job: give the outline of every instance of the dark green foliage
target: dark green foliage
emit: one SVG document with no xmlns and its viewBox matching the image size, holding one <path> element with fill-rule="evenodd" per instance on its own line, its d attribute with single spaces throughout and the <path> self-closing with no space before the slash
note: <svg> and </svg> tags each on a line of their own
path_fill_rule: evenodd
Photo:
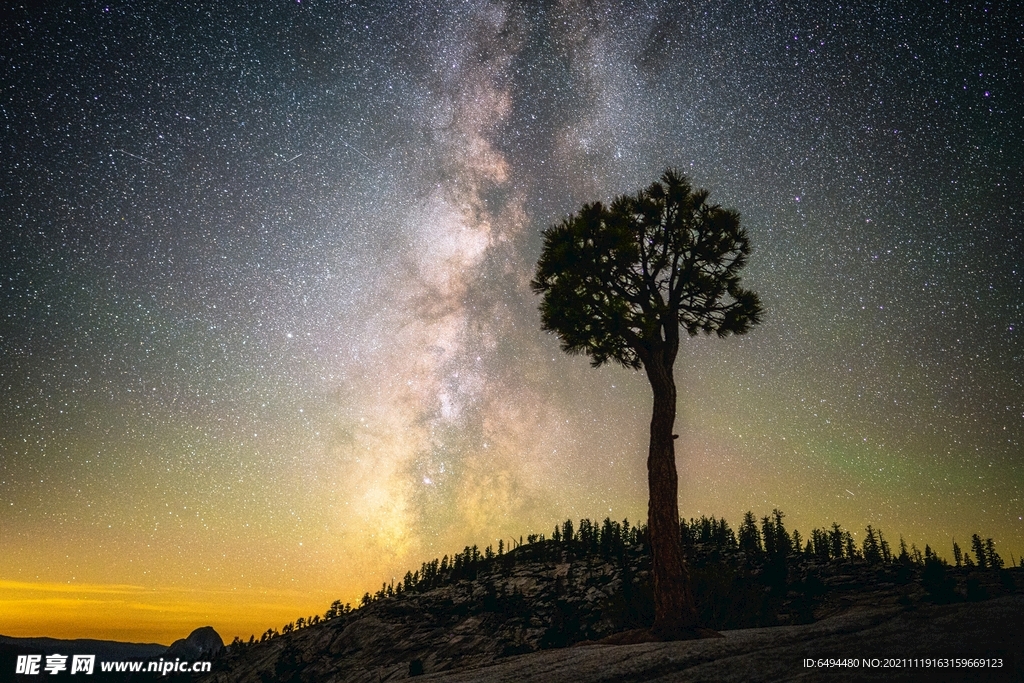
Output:
<svg viewBox="0 0 1024 683">
<path fill-rule="evenodd" d="M 858 559 L 859 554 L 852 536 L 849 531 L 844 531 L 843 535 L 845 556 L 848 559 Z"/>
<path fill-rule="evenodd" d="M 761 534 L 757 527 L 756 519 L 751 511 L 749 511 L 745 514 L 743 522 L 739 530 L 739 548 L 746 553 L 748 557 L 763 552 Z"/>
<path fill-rule="evenodd" d="M 761 577 L 755 577 L 728 564 L 717 563 L 694 567 L 691 571 L 701 621 L 717 629 L 728 629 L 775 625 L 777 621 L 776 610 L 780 604 L 778 593 L 773 593 Z"/>
<path fill-rule="evenodd" d="M 914 566 L 912 560 L 908 559 L 909 560 L 897 560 L 894 564 L 896 569 L 894 579 L 895 583 L 903 585 L 909 584 L 915 579 Z"/>
<path fill-rule="evenodd" d="M 966 596 L 968 601 L 982 601 L 988 599 L 989 595 L 987 589 L 982 585 L 980 580 L 977 576 L 969 575 L 966 581 Z"/>
<path fill-rule="evenodd" d="M 939 604 L 946 604 L 956 601 L 959 597 L 956 592 L 956 580 L 948 576 L 946 563 L 931 554 L 925 561 L 924 568 L 921 573 L 921 583 L 931 600 Z"/>
<path fill-rule="evenodd" d="M 829 554 L 832 559 L 841 559 L 844 557 L 845 537 L 843 531 L 838 523 L 834 522 L 831 529 L 828 533 L 829 543 Z"/>
<path fill-rule="evenodd" d="M 670 169 L 658 181 L 636 195 L 617 197 L 609 207 L 596 203 L 584 205 L 580 211 L 544 232 L 544 246 L 531 287 L 544 296 L 541 306 L 542 329 L 558 333 L 563 350 L 571 354 L 588 354 L 595 368 L 612 360 L 632 369 L 641 369 L 643 352 L 670 327 L 684 329 L 689 333 L 743 334 L 760 321 L 761 305 L 757 295 L 740 287 L 740 274 L 750 252 L 748 238 L 740 225 L 738 213 L 707 203 L 708 191 L 693 191 L 686 178 Z"/>
<path fill-rule="evenodd" d="M 496 615 L 503 621 L 509 619 L 518 619 L 525 620 L 530 617 L 530 610 L 521 592 L 517 588 L 508 593 L 502 585 L 496 584 L 493 579 L 488 579 L 483 587 L 484 591 L 479 603 L 470 611 L 475 614 L 483 614 Z"/>
<path fill-rule="evenodd" d="M 881 550 L 883 562 L 888 564 L 893 560 L 888 542 L 885 540 L 881 530 L 879 530 L 878 533 L 880 550 Z"/>
<path fill-rule="evenodd" d="M 344 608 L 340 600 L 335 600 L 331 605 L 325 614 L 325 619 L 331 619 L 335 618 L 344 614 Z"/>
<path fill-rule="evenodd" d="M 792 541 L 782 522 L 784 514 L 776 508 L 770 517 L 766 515 L 762 520 L 762 534 L 765 554 L 774 560 L 783 559 L 791 553 L 792 547 Z"/>
<path fill-rule="evenodd" d="M 972 548 L 975 554 L 977 566 L 982 569 L 987 569 L 989 565 L 988 560 L 987 552 L 983 542 L 978 534 L 974 534 L 972 537 Z"/>
<path fill-rule="evenodd" d="M 875 531 L 870 523 L 866 529 L 866 534 L 862 546 L 862 550 L 863 558 L 870 564 L 876 565 L 881 564 L 883 560 L 879 541 Z"/>
<path fill-rule="evenodd" d="M 621 576 L 622 588 L 612 596 L 604 607 L 604 615 L 614 623 L 620 624 L 622 629 L 639 628 L 649 625 L 654 616 L 654 604 L 653 587 L 650 580 L 640 580 L 633 571 L 632 564 L 623 556 L 619 565 Z"/>
<path fill-rule="evenodd" d="M 792 548 L 792 540 L 789 534 L 785 528 L 782 520 L 785 515 L 777 508 L 773 508 L 772 516 L 774 523 L 774 531 L 776 542 L 776 554 L 784 556 L 788 556 L 791 552 Z"/>
<path fill-rule="evenodd" d="M 271 679 L 282 683 L 286 683 L 299 680 L 299 672 L 301 668 L 298 651 L 292 647 L 286 647 L 280 654 L 274 666 L 275 678 Z"/>
<path fill-rule="evenodd" d="M 1002 559 L 995 550 L 994 543 L 992 538 L 987 538 L 985 544 L 985 551 L 989 567 L 993 569 L 1001 569 L 1003 566 L 1003 561 Z"/>
<path fill-rule="evenodd" d="M 919 549 L 912 542 L 911 547 L 911 556 L 914 563 L 921 566 L 924 562 L 924 557 Z"/>
<path fill-rule="evenodd" d="M 588 638 L 589 634 L 583 627 L 579 612 L 578 604 L 562 599 L 555 600 L 554 611 L 550 625 L 542 637 L 540 643 L 542 648 L 564 647 Z"/>
<path fill-rule="evenodd" d="M 793 603 L 793 610 L 796 616 L 796 623 L 810 623 L 814 621 L 813 610 L 827 590 L 820 578 L 812 574 L 792 584 L 792 590 L 797 596 Z"/>
<path fill-rule="evenodd" d="M 702 548 L 702 552 L 714 554 L 735 550 L 740 547 L 735 534 L 724 519 L 702 516 L 699 520 L 691 518 L 688 523 L 685 519 L 680 521 L 681 542 L 684 549 L 691 550 L 698 545 Z"/>
<path fill-rule="evenodd" d="M 831 559 L 841 559 L 842 555 L 841 552 L 842 544 L 835 545 L 827 530 L 823 529 L 812 529 L 810 543 L 811 548 L 810 553 L 822 561 L 828 561 Z"/>
<path fill-rule="evenodd" d="M 901 564 L 906 565 L 910 564 L 914 561 L 909 552 L 905 542 L 902 536 L 900 538 L 900 553 L 897 559 Z"/>
<path fill-rule="evenodd" d="M 763 550 L 769 556 L 778 554 L 778 549 L 775 536 L 773 523 L 769 517 L 766 516 L 761 519 L 761 535 L 763 543 Z"/>
</svg>

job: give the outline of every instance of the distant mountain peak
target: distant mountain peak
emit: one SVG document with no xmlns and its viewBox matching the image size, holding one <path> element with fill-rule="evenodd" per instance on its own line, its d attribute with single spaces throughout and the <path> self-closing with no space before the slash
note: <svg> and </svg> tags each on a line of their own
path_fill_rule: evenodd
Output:
<svg viewBox="0 0 1024 683">
<path fill-rule="evenodd" d="M 163 656 L 168 659 L 175 657 L 192 660 L 207 659 L 216 655 L 225 647 L 222 638 L 212 626 L 205 626 L 196 629 L 186 638 L 175 641 Z"/>
</svg>

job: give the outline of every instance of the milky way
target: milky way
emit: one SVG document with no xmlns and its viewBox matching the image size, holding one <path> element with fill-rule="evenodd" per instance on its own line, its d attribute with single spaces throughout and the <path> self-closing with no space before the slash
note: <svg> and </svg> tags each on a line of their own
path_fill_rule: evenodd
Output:
<svg viewBox="0 0 1024 683">
<path fill-rule="evenodd" d="M 171 640 L 204 623 L 243 637 L 370 591 L 437 555 L 548 531 L 566 517 L 644 519 L 646 435 L 651 400 L 643 375 L 567 357 L 543 332 L 529 283 L 544 229 L 588 202 L 638 190 L 673 165 L 741 215 L 755 249 L 744 282 L 763 297 L 766 322 L 741 339 L 688 339 L 678 361 L 680 504 L 684 516 L 765 514 L 777 506 L 803 532 L 838 521 L 857 535 L 869 523 L 948 555 L 952 540 L 991 535 L 1007 560 L 1024 552 L 1024 388 L 1022 235 L 1024 24 L 1019 8 L 996 5 L 814 3 L 802 8 L 765 3 L 593 3 L 338 4 L 269 2 L 258 10 L 190 3 L 103 3 L 67 10 L 16 9 L 1 46 L 0 347 L 0 633 Z"/>
</svg>

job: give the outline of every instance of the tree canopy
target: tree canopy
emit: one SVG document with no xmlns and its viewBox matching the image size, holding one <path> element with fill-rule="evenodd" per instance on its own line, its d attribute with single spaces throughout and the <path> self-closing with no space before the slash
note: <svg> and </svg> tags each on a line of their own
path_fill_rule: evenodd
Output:
<svg viewBox="0 0 1024 683">
<path fill-rule="evenodd" d="M 693 190 L 685 177 L 670 169 L 655 183 L 635 195 L 618 197 L 607 207 L 599 202 L 584 205 L 580 211 L 544 232 L 544 246 L 531 287 L 545 296 L 541 305 L 542 329 L 558 333 L 564 352 L 589 355 L 595 367 L 613 360 L 631 369 L 639 369 L 658 346 L 667 343 L 677 345 L 680 326 L 691 335 L 715 332 L 719 337 L 744 333 L 760 321 L 761 305 L 757 294 L 740 286 L 740 275 L 751 249 L 737 212 L 708 203 L 707 190 Z"/>
</svg>

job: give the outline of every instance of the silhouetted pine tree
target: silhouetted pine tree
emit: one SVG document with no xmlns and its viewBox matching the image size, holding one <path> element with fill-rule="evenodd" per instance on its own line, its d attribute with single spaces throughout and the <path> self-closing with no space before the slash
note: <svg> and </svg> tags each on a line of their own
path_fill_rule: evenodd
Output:
<svg viewBox="0 0 1024 683">
<path fill-rule="evenodd" d="M 880 528 L 878 531 L 879 544 L 882 555 L 883 562 L 887 564 L 892 563 L 892 554 L 889 545 L 885 539 Z"/>
<path fill-rule="evenodd" d="M 907 546 L 901 534 L 900 541 L 900 553 L 897 559 L 901 563 L 905 565 L 912 563 L 912 559 L 910 555 Z"/>
<path fill-rule="evenodd" d="M 778 508 L 774 508 L 772 513 L 777 553 L 783 556 L 789 555 L 792 547 L 792 539 L 785 528 L 782 520 L 785 515 Z"/>
<path fill-rule="evenodd" d="M 833 522 L 831 530 L 829 533 L 830 556 L 834 559 L 842 559 L 844 555 L 844 543 L 845 539 L 842 529 L 838 523 Z"/>
<path fill-rule="evenodd" d="M 848 531 L 844 531 L 844 544 L 845 556 L 849 559 L 856 559 L 858 555 L 857 549 L 851 533 Z"/>
<path fill-rule="evenodd" d="M 972 548 L 974 551 L 976 558 L 977 566 L 982 569 L 987 569 L 989 566 L 986 549 L 983 542 L 978 534 L 972 534 Z"/>
<path fill-rule="evenodd" d="M 946 574 L 946 563 L 937 557 L 926 544 L 924 569 L 921 574 L 921 583 L 933 601 L 942 604 L 947 604 L 958 599 L 955 588 L 956 580 Z"/>
<path fill-rule="evenodd" d="M 745 514 L 743 522 L 739 530 L 739 548 L 749 557 L 761 553 L 763 550 L 761 535 L 757 527 L 756 519 L 750 510 Z"/>
<path fill-rule="evenodd" d="M 778 553 L 778 549 L 775 528 L 773 523 L 770 517 L 766 516 L 761 519 L 761 531 L 765 553 L 770 557 L 775 557 Z"/>
<path fill-rule="evenodd" d="M 862 553 L 865 560 L 870 564 L 878 564 L 882 563 L 882 555 L 877 536 L 873 527 L 869 524 L 866 528 L 866 534 L 862 546 Z"/>
<path fill-rule="evenodd" d="M 988 538 L 985 543 L 985 547 L 986 557 L 989 567 L 995 569 L 1001 569 L 1004 563 L 1002 559 L 995 550 L 994 543 L 992 538 Z"/>
<path fill-rule="evenodd" d="M 325 619 L 329 620 L 337 617 L 341 615 L 343 610 L 341 600 L 335 600 L 331 605 L 325 614 Z"/>
</svg>

